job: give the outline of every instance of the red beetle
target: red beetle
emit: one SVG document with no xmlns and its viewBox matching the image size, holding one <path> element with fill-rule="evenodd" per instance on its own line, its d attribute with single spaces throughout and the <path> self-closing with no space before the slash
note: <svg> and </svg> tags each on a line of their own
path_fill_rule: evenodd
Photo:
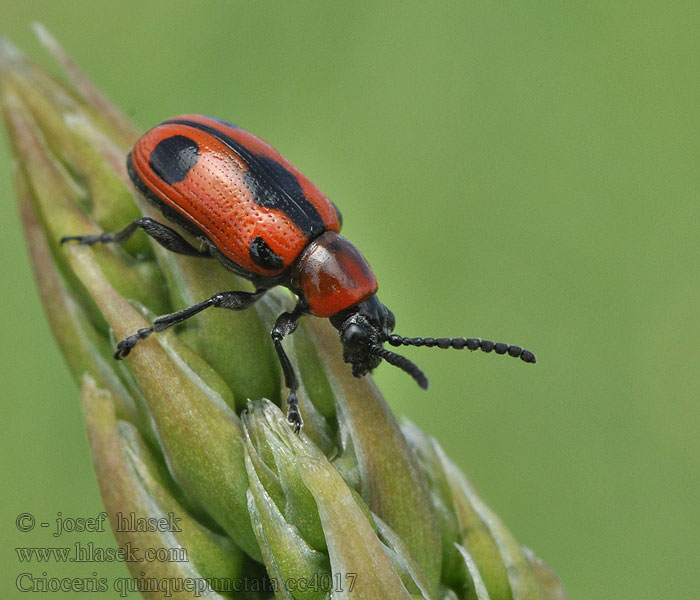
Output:
<svg viewBox="0 0 700 600">
<path fill-rule="evenodd" d="M 530 363 L 537 362 L 533 353 L 520 347 L 476 338 L 407 338 L 394 334 L 395 316 L 376 298 L 377 281 L 367 262 L 355 246 L 339 235 L 342 219 L 336 206 L 275 149 L 259 138 L 227 122 L 199 115 L 183 115 L 163 122 L 140 137 L 127 159 L 128 172 L 138 190 L 161 210 L 166 218 L 200 240 L 200 249 L 192 245 L 176 231 L 148 217 L 137 219 L 117 233 L 63 237 L 60 242 L 73 241 L 82 244 L 123 243 L 139 228 L 168 250 L 185 255 L 217 259 L 228 269 L 253 282 L 256 292 L 233 291 L 220 293 L 183 310 L 157 318 L 150 328 L 141 329 L 118 343 L 115 358 L 125 358 L 141 339 L 185 320 L 209 307 L 245 310 L 271 288 L 281 284 L 299 296 L 295 309 L 279 316 L 271 333 L 289 391 L 287 417 L 297 433 L 302 425 L 296 393 L 298 386 L 296 375 L 282 345 L 283 338 L 295 330 L 300 317 L 307 314 L 328 318 L 339 331 L 345 362 L 352 364 L 352 374 L 359 378 L 377 367 L 382 359 L 410 374 L 424 390 L 429 385 L 426 377 L 416 365 L 404 357 L 384 348 L 383 344 L 480 350 L 512 355 Z"/>
</svg>

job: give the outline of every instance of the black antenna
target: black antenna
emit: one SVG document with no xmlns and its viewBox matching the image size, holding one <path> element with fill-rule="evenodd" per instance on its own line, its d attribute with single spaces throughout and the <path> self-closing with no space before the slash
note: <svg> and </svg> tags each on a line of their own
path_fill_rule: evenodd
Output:
<svg viewBox="0 0 700 600">
<path fill-rule="evenodd" d="M 401 346 L 432 347 L 461 349 L 466 348 L 470 350 L 481 350 L 487 353 L 494 351 L 499 355 L 507 354 L 513 357 L 518 357 L 526 363 L 536 363 L 536 358 L 534 353 L 519 346 L 506 344 L 501 342 L 496 343 L 490 340 L 483 340 L 479 338 L 425 338 L 417 337 L 409 338 L 394 334 L 387 337 L 386 340 L 389 344 L 395 347 Z"/>
<path fill-rule="evenodd" d="M 413 377 L 420 387 L 424 389 L 428 389 L 428 380 L 427 378 L 420 368 L 408 359 L 391 351 L 376 345 L 371 351 L 373 353 L 385 360 L 390 364 L 399 368 Z"/>
</svg>

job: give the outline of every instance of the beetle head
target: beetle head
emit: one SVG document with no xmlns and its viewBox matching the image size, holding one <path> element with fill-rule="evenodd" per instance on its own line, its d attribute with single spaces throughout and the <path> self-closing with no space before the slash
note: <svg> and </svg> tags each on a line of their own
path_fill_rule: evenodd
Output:
<svg viewBox="0 0 700 600">
<path fill-rule="evenodd" d="M 428 385 L 427 379 L 421 370 L 413 363 L 406 358 L 384 348 L 383 343 L 388 340 L 392 333 L 395 325 L 395 318 L 392 312 L 378 300 L 375 295 L 367 300 L 330 318 L 331 322 L 339 331 L 345 362 L 352 364 L 352 372 L 355 377 L 361 377 L 370 372 L 380 364 L 382 359 L 400 368 L 412 376 L 420 386 L 426 389 Z"/>
</svg>

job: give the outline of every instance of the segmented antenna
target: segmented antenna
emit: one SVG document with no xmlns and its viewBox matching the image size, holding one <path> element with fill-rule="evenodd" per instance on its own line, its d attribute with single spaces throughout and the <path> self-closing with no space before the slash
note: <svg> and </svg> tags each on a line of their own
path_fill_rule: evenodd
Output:
<svg viewBox="0 0 700 600">
<path fill-rule="evenodd" d="M 450 348 L 458 349 L 481 350 L 487 353 L 494 352 L 501 355 L 507 354 L 513 357 L 518 357 L 526 363 L 536 363 L 536 358 L 534 353 L 519 346 L 477 338 L 425 338 L 417 337 L 409 338 L 394 334 L 392 334 L 385 339 L 389 344 L 395 347 L 402 346 L 416 346 L 437 347 L 445 349 Z"/>
<path fill-rule="evenodd" d="M 382 347 L 377 346 L 372 348 L 372 352 L 386 361 L 390 364 L 399 368 L 413 377 L 420 387 L 424 389 L 428 389 L 428 379 L 419 367 L 405 357 L 404 357 Z"/>
</svg>

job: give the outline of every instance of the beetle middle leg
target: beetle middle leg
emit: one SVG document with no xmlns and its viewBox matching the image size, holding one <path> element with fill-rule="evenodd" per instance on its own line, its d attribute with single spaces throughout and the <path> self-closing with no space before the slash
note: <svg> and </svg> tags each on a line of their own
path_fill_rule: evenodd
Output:
<svg viewBox="0 0 700 600">
<path fill-rule="evenodd" d="M 172 252 L 189 256 L 208 258 L 213 257 L 207 250 L 199 250 L 186 241 L 179 233 L 149 217 L 143 217 L 135 220 L 120 231 L 112 233 L 103 232 L 99 234 L 87 235 L 65 236 L 61 238 L 60 243 L 75 242 L 81 245 L 93 245 L 99 243 L 115 243 L 120 244 L 126 242 L 136 230 L 140 228 L 162 246 Z"/>
<path fill-rule="evenodd" d="M 151 333 L 162 331 L 187 319 L 210 307 L 223 308 L 234 310 L 242 310 L 252 306 L 268 289 L 259 289 L 254 292 L 234 291 L 217 293 L 208 299 L 179 311 L 156 318 L 152 326 L 140 329 L 135 333 L 118 342 L 114 357 L 118 360 L 127 356 L 138 342 L 148 337 Z"/>
<path fill-rule="evenodd" d="M 305 307 L 300 302 L 292 312 L 286 312 L 281 314 L 277 319 L 271 333 L 272 339 L 281 364 L 285 380 L 285 384 L 289 391 L 287 399 L 288 408 L 287 417 L 288 422 L 294 427 L 294 431 L 298 433 L 303 425 L 303 421 L 299 411 L 297 393 L 298 385 L 298 381 L 290 360 L 284 350 L 282 344 L 282 340 L 288 335 L 294 332 L 298 325 L 298 320 L 306 311 Z"/>
</svg>

